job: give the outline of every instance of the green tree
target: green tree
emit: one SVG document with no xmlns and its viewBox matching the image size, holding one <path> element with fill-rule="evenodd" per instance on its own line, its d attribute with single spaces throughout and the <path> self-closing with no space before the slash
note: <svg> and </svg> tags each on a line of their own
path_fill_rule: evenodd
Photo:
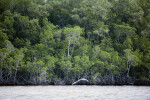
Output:
<svg viewBox="0 0 150 100">
<path fill-rule="evenodd" d="M 122 0 L 118 0 L 116 1 L 115 2 L 115 3 L 113 7 L 113 11 L 117 14 L 117 19 L 121 19 L 122 22 L 130 23 L 129 24 L 134 27 L 139 27 L 139 26 L 142 21 L 144 13 L 142 8 L 139 6 L 138 7 L 138 3 L 137 0 L 125 0 L 127 1 Z"/>
<path fill-rule="evenodd" d="M 130 75 L 130 69 L 133 65 L 133 67 L 138 65 L 140 60 L 137 54 L 136 56 L 130 49 L 125 49 L 124 52 L 125 52 L 126 62 L 128 64 L 126 64 L 128 72 L 127 70 L 127 77 L 130 77 L 129 73 Z"/>
<path fill-rule="evenodd" d="M 66 39 L 68 42 L 68 58 L 70 54 L 70 46 L 73 45 L 72 50 L 71 57 L 73 54 L 74 47 L 76 43 L 80 37 L 81 32 L 82 34 L 82 29 L 78 26 L 71 28 L 66 28 L 68 27 L 64 28 L 64 34 L 66 35 Z"/>
<path fill-rule="evenodd" d="M 137 30 L 133 27 L 131 27 L 127 24 L 123 25 L 115 25 L 114 29 L 114 33 L 117 41 L 121 43 L 122 43 L 126 40 L 125 39 L 129 37 L 132 38 L 136 35 L 135 31 Z"/>
</svg>

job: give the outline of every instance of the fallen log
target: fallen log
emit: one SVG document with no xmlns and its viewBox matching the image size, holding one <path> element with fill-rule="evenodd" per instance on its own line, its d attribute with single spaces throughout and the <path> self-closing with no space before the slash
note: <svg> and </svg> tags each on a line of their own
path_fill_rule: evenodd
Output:
<svg viewBox="0 0 150 100">
<path fill-rule="evenodd" d="M 89 85 L 89 81 L 87 79 L 83 78 L 81 79 L 80 79 L 73 83 L 72 85 Z"/>
</svg>

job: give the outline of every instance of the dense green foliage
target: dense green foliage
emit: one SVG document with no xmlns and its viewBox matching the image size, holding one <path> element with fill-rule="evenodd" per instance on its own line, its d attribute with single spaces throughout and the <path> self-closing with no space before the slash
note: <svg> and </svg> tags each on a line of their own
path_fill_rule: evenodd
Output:
<svg viewBox="0 0 150 100">
<path fill-rule="evenodd" d="M 79 78 L 87 78 L 93 84 L 150 84 L 150 13 L 150 0 L 0 0 L 0 84 L 70 84 Z"/>
</svg>

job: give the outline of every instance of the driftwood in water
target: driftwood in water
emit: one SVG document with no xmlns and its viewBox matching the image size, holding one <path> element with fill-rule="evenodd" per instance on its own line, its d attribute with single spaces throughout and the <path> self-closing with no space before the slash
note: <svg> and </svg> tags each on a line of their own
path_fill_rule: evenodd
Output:
<svg viewBox="0 0 150 100">
<path fill-rule="evenodd" d="M 89 81 L 87 79 L 81 78 L 83 79 L 80 79 L 73 83 L 72 85 L 89 85 Z"/>
</svg>

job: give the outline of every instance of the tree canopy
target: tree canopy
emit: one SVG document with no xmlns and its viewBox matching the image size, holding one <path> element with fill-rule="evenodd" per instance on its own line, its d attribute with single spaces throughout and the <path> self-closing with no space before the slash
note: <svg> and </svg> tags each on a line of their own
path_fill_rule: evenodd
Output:
<svg viewBox="0 0 150 100">
<path fill-rule="evenodd" d="M 0 3 L 0 85 L 8 84 L 72 84 L 76 79 L 85 78 L 89 80 L 91 84 L 150 84 L 150 0 L 1 0 Z"/>
</svg>

